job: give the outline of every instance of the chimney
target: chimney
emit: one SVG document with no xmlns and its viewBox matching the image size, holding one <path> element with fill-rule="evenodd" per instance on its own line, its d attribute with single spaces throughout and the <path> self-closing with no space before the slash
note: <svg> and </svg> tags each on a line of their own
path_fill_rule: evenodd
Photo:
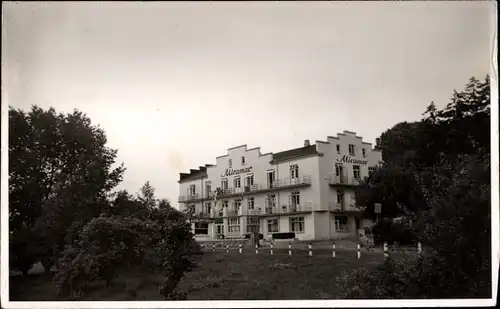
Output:
<svg viewBox="0 0 500 309">
<path fill-rule="evenodd" d="M 310 142 L 307 138 L 304 142 L 304 147 L 309 147 L 310 146 Z"/>
</svg>

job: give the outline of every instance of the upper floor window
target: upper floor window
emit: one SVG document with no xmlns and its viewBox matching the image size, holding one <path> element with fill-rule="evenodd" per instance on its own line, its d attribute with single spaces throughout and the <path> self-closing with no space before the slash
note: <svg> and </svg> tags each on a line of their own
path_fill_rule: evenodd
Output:
<svg viewBox="0 0 500 309">
<path fill-rule="evenodd" d="M 360 176 L 360 166 L 358 165 L 353 165 L 353 175 L 354 179 L 360 180 L 358 179 L 362 178 Z"/>
<path fill-rule="evenodd" d="M 222 201 L 222 206 L 226 208 L 227 208 L 229 203 L 226 199 L 225 201 Z"/>
<path fill-rule="evenodd" d="M 295 206 L 300 204 L 300 192 L 293 192 L 291 195 L 291 205 L 294 205 Z"/>
<path fill-rule="evenodd" d="M 363 147 L 362 152 L 363 157 L 366 157 L 366 149 L 364 148 Z"/>
<path fill-rule="evenodd" d="M 241 158 L 241 163 L 243 166 L 246 162 L 245 158 L 243 155 Z"/>
<path fill-rule="evenodd" d="M 191 196 L 196 194 L 196 186 L 194 185 L 190 185 L 189 190 L 189 195 L 191 195 Z"/>
<path fill-rule="evenodd" d="M 254 208 L 254 198 L 249 198 L 247 201 L 247 206 L 249 210 L 253 210 Z"/>
<path fill-rule="evenodd" d="M 229 168 L 232 168 L 232 159 L 230 159 L 229 158 L 228 163 Z"/>
<path fill-rule="evenodd" d="M 299 178 L 299 168 L 297 164 L 293 165 L 291 165 L 290 168 L 290 175 L 291 179 L 294 179 Z"/>
<path fill-rule="evenodd" d="M 236 188 L 240 188 L 241 186 L 241 179 L 242 178 L 238 177 L 234 179 L 234 187 Z"/>
<path fill-rule="evenodd" d="M 368 167 L 368 172 L 370 177 L 374 172 L 375 170 L 375 167 Z"/>
<path fill-rule="evenodd" d="M 340 146 L 338 143 L 336 146 L 336 150 L 339 155 L 340 153 Z"/>
<path fill-rule="evenodd" d="M 251 175 L 246 176 L 245 181 L 245 187 L 248 187 L 254 185 L 254 176 L 253 174 Z"/>
<path fill-rule="evenodd" d="M 226 179 L 222 179 L 221 182 L 221 189 L 226 190 L 224 189 L 228 189 L 228 180 Z"/>
<path fill-rule="evenodd" d="M 353 144 L 349 144 L 349 155 L 351 156 L 355 156 L 355 146 Z"/>
</svg>

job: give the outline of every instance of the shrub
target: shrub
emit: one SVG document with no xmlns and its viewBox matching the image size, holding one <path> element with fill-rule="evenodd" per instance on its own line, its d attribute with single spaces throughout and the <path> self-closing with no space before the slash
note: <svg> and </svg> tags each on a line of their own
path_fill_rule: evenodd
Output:
<svg viewBox="0 0 500 309">
<path fill-rule="evenodd" d="M 251 237 L 251 233 L 246 233 L 248 234 L 244 234 L 244 238 L 246 239 L 250 239 Z M 265 236 L 261 233 L 259 233 L 259 239 L 263 239 L 264 237 Z"/>
<path fill-rule="evenodd" d="M 272 239 L 294 239 L 295 237 L 295 233 L 293 232 L 285 232 L 281 233 L 273 233 L 272 235 Z"/>
<path fill-rule="evenodd" d="M 373 226 L 372 231 L 374 238 L 374 242 L 377 244 L 381 244 L 385 242 L 392 244 L 396 242 L 403 245 L 408 245 L 416 243 L 416 238 L 410 226 L 405 222 L 394 222 L 390 219 L 383 219 Z"/>
</svg>

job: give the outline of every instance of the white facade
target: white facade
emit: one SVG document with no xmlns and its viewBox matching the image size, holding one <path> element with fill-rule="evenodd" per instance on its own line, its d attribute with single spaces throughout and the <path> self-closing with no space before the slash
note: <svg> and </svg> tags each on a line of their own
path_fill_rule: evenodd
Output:
<svg viewBox="0 0 500 309">
<path fill-rule="evenodd" d="M 361 223 L 360 210 L 354 199 L 354 189 L 359 180 L 369 175 L 369 168 L 377 166 L 382 163 L 381 151 L 373 150 L 370 143 L 365 143 L 353 132 L 345 131 L 334 137 L 328 137 L 327 141 L 318 141 L 312 146 L 307 140 L 302 147 L 278 153 L 261 154 L 259 148 L 247 149 L 246 145 L 228 149 L 228 154 L 216 158 L 216 164 L 202 167 L 187 174 L 181 174 L 179 203 L 181 211 L 189 207 L 193 210 L 193 229 L 198 240 L 211 240 L 221 238 L 238 238 L 257 229 L 266 239 L 276 232 L 294 232 L 296 238 L 303 240 L 348 238 L 356 235 Z M 220 187 L 220 193 L 214 201 L 214 191 Z"/>
</svg>

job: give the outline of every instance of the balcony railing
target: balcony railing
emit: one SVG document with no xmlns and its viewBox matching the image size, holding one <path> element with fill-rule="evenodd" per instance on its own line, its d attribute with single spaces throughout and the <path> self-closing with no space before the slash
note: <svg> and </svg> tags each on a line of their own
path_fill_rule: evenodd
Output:
<svg viewBox="0 0 500 309">
<path fill-rule="evenodd" d="M 309 212 L 313 210 L 313 204 L 311 203 L 307 203 L 303 204 L 286 204 L 278 206 L 272 207 L 267 207 L 263 209 L 263 215 L 283 214 L 287 214 L 303 212 Z"/>
<path fill-rule="evenodd" d="M 260 191 L 266 191 L 284 188 L 290 187 L 311 185 L 311 176 L 304 176 L 292 179 L 291 178 L 275 180 L 274 182 L 269 182 L 265 184 L 254 184 L 250 186 L 244 188 L 244 193 L 254 193 Z"/>
<path fill-rule="evenodd" d="M 355 205 L 347 203 L 345 203 L 331 202 L 329 206 L 330 211 L 335 212 L 344 212 L 361 211 L 361 208 Z"/>
<path fill-rule="evenodd" d="M 352 177 L 348 177 L 347 175 L 343 175 L 339 176 L 335 174 L 329 174 L 327 178 L 329 185 L 338 185 L 355 186 L 359 185 L 361 183 L 361 179 L 359 179 Z"/>
<path fill-rule="evenodd" d="M 194 194 L 190 195 L 184 196 L 179 196 L 179 202 L 187 202 L 201 199 L 201 196 L 198 194 Z"/>
</svg>

